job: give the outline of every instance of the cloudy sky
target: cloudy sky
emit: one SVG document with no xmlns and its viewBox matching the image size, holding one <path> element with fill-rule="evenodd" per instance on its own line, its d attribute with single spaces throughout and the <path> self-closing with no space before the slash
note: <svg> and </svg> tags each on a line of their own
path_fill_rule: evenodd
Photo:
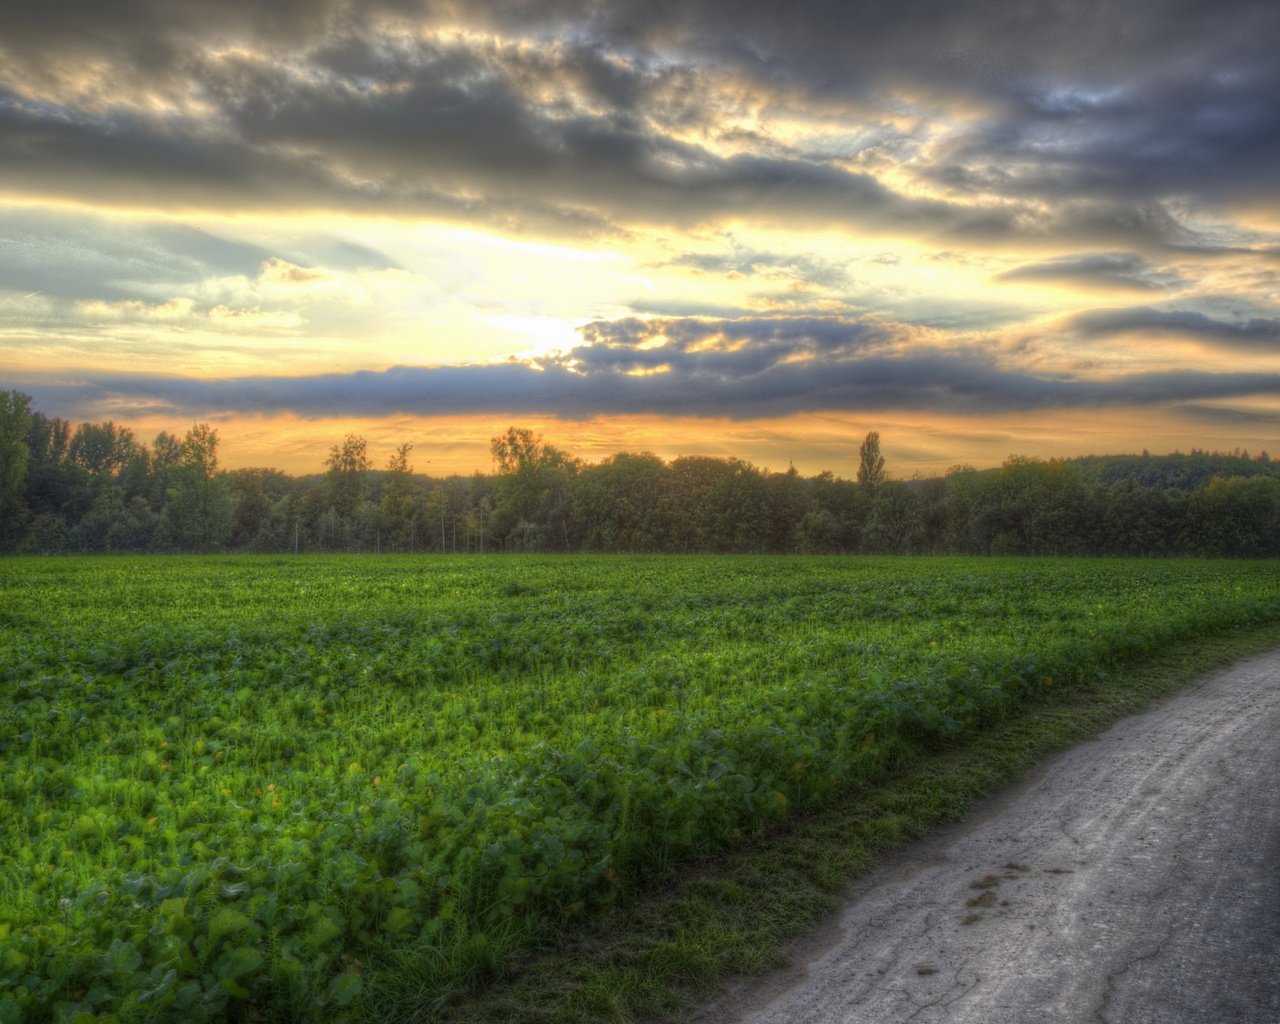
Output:
<svg viewBox="0 0 1280 1024">
<path fill-rule="evenodd" d="M 998 463 L 1011 453 L 1049 455 L 1198 448 L 1280 448 L 1280 3 L 1158 0 L 877 0 L 873 2 L 289 0 L 11 0 L 0 7 L 0 386 L 23 389 L 49 414 L 130 424 L 143 440 L 202 420 L 219 428 L 224 463 L 313 471 L 348 430 L 364 434 L 379 461 L 408 439 L 419 472 L 487 470 L 489 436 L 517 423 L 592 461 L 620 449 L 739 455 L 767 467 L 852 474 L 861 435 L 879 429 L 893 475 Z"/>
</svg>

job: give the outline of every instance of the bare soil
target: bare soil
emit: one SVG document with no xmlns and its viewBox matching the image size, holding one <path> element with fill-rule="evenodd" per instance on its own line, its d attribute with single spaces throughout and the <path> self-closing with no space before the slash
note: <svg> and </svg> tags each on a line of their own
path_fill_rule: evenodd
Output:
<svg viewBox="0 0 1280 1024">
<path fill-rule="evenodd" d="M 792 951 L 792 967 L 738 985 L 692 1019 L 701 1024 L 997 1024 L 1275 1024 L 1280 1021 L 1280 657 L 1279 650 L 1211 674 L 1177 696 L 1043 765 L 1033 776 L 989 802 L 966 821 L 915 845 L 853 886 L 839 916 Z"/>
</svg>

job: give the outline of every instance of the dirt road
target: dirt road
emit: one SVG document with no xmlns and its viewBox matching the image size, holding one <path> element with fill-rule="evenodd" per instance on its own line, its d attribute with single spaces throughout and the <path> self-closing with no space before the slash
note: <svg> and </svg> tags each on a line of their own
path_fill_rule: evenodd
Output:
<svg viewBox="0 0 1280 1024">
<path fill-rule="evenodd" d="M 1125 720 L 1098 738 L 1054 759 L 962 824 L 906 850 L 894 862 L 857 883 L 838 919 L 793 954 L 794 967 L 743 985 L 694 1018 L 701 1024 L 1071 1024 L 1280 1024 L 1280 651 L 1217 672 L 1148 713 Z"/>
</svg>

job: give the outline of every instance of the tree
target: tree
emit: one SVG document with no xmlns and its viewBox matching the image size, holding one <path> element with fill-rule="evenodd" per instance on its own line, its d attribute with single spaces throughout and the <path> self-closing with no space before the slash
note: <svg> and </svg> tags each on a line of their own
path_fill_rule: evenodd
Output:
<svg viewBox="0 0 1280 1024">
<path fill-rule="evenodd" d="M 537 436 L 529 429 L 510 426 L 504 434 L 491 439 L 490 449 L 499 474 L 512 474 L 529 469 L 535 469 L 543 462 L 545 449 L 541 436 Z"/>
<path fill-rule="evenodd" d="M 574 480 L 572 499 L 572 518 L 577 525 L 578 543 L 587 549 L 609 551 L 658 551 L 666 541 L 669 531 L 661 505 L 668 472 L 665 462 L 652 453 L 622 453 L 609 457 L 597 465 L 583 469 Z"/>
<path fill-rule="evenodd" d="M 409 441 L 399 445 L 389 460 L 383 483 L 380 507 L 382 526 L 386 531 L 386 543 L 388 548 L 413 546 L 412 530 L 414 507 L 414 489 L 408 457 L 413 445 Z"/>
<path fill-rule="evenodd" d="M 920 549 L 932 553 L 942 552 L 947 525 L 947 500 L 948 484 L 946 479 L 941 477 L 920 479 L 916 485 L 916 493 L 920 500 L 920 506 L 923 535 Z"/>
<path fill-rule="evenodd" d="M 31 424 L 30 397 L 17 391 L 0 392 L 0 546 L 9 547 L 18 541 L 20 534 L 19 529 L 24 507 L 24 488 L 29 456 L 27 436 Z"/>
<path fill-rule="evenodd" d="M 1182 549 L 1195 554 L 1213 557 L 1274 557 L 1280 553 L 1280 481 L 1269 477 L 1216 477 L 1190 495 L 1184 530 L 1180 542 Z"/>
<path fill-rule="evenodd" d="M 861 488 L 872 491 L 886 481 L 885 461 L 880 449 L 880 436 L 875 430 L 867 434 L 859 449 L 859 466 L 856 479 Z"/>
<path fill-rule="evenodd" d="M 1139 486 L 1132 478 L 1126 478 L 1096 492 L 1096 505 L 1100 513 L 1095 518 L 1090 550 L 1107 555 L 1134 556 L 1170 554 L 1172 550 L 1172 537 L 1177 519 L 1169 492 Z"/>
<path fill-rule="evenodd" d="M 776 552 L 792 552 L 798 550 L 801 544 L 801 523 L 813 503 L 796 468 L 792 465 L 786 473 L 767 474 L 763 479 L 765 504 L 769 525 L 766 549 Z M 809 533 L 809 541 L 812 542 L 813 534 Z"/>
<path fill-rule="evenodd" d="M 499 473 L 495 486 L 496 501 L 491 520 L 494 536 L 509 541 L 519 550 L 534 550 L 546 547 L 566 549 L 570 546 L 568 523 L 571 500 L 570 485 L 580 466 L 579 461 L 544 441 L 527 428 L 509 427 L 505 433 L 491 439 L 490 449 Z"/>
<path fill-rule="evenodd" d="M 814 554 L 830 553 L 836 550 L 839 544 L 840 524 L 833 513 L 827 508 L 815 507 L 804 514 L 796 530 L 796 546 L 799 553 Z"/>
<path fill-rule="evenodd" d="M 28 455 L 25 488 L 25 508 L 33 517 L 30 527 L 32 541 L 23 549 L 41 553 L 51 553 L 65 549 L 70 527 L 91 507 L 93 497 L 89 490 L 87 474 L 68 459 L 68 451 L 73 424 L 60 418 L 51 419 L 37 411 L 32 413 L 27 436 Z"/>
<path fill-rule="evenodd" d="M 217 472 L 218 432 L 203 423 L 195 423 L 179 444 L 176 464 L 169 471 L 169 500 L 164 511 L 169 529 L 162 533 L 180 548 L 199 551 L 218 550 L 230 535 L 232 510 L 231 499 L 225 477 Z"/>
<path fill-rule="evenodd" d="M 102 477 L 114 475 L 134 456 L 138 446 L 132 431 L 109 421 L 101 424 L 84 423 L 79 425 L 70 439 L 69 448 L 69 459 L 93 476 Z"/>
<path fill-rule="evenodd" d="M 327 461 L 326 492 L 329 504 L 328 524 L 321 531 L 327 535 L 331 546 L 349 549 L 358 545 L 359 533 L 358 527 L 364 517 L 367 484 L 366 475 L 371 466 L 367 451 L 367 441 L 356 434 L 348 434 L 342 443 L 332 447 Z"/>
<path fill-rule="evenodd" d="M 370 467 L 366 439 L 354 434 L 348 434 L 342 443 L 332 447 L 325 464 L 328 470 L 327 482 L 331 504 L 341 517 L 348 520 L 353 518 L 364 495 L 366 486 L 365 475 Z"/>
<path fill-rule="evenodd" d="M 924 542 L 925 532 L 921 499 L 904 484 L 895 482 L 878 488 L 872 500 L 870 512 L 863 531 L 863 543 L 871 552 L 902 554 L 914 552 Z"/>
<path fill-rule="evenodd" d="M 709 456 L 680 456 L 670 463 L 662 501 L 663 516 L 670 525 L 669 548 L 678 551 L 727 551 L 727 543 L 720 533 L 722 524 L 715 512 L 715 497 L 720 490 L 723 478 L 734 471 L 729 461 Z"/>
<path fill-rule="evenodd" d="M 217 450 L 219 443 L 217 431 L 202 423 L 195 423 L 187 432 L 179 447 L 178 465 L 197 471 L 202 478 L 211 479 L 217 470 Z"/>
<path fill-rule="evenodd" d="M 970 465 L 962 464 L 950 467 L 945 475 L 944 522 L 942 533 L 942 547 L 945 551 L 962 554 L 987 553 L 984 539 L 978 534 L 978 517 L 988 489 L 983 476 Z"/>
<path fill-rule="evenodd" d="M 425 524 L 424 535 L 427 539 L 429 547 L 435 547 L 438 539 L 438 550 L 443 554 L 450 550 L 448 527 L 455 512 L 449 488 L 443 484 L 435 484 L 427 496 L 424 507 Z"/>
<path fill-rule="evenodd" d="M 268 550 L 271 546 L 271 532 L 273 505 L 263 487 L 265 471 L 249 469 L 234 472 L 230 476 L 230 488 L 233 499 L 233 510 L 231 540 L 233 546 L 241 548 L 251 547 L 257 550 Z"/>
<path fill-rule="evenodd" d="M 828 547 L 823 549 L 835 552 L 847 552 L 855 549 L 860 541 L 864 512 L 860 498 L 861 492 L 855 481 L 836 478 L 830 471 L 824 471 L 807 482 L 818 508 L 829 513 L 836 526 L 835 532 L 827 537 Z M 830 526 L 830 521 L 822 520 L 824 529 Z"/>
<path fill-rule="evenodd" d="M 177 465 L 182 454 L 181 443 L 177 438 L 162 430 L 156 437 L 152 447 L 152 457 L 154 465 L 158 467 L 168 468 Z"/>
</svg>

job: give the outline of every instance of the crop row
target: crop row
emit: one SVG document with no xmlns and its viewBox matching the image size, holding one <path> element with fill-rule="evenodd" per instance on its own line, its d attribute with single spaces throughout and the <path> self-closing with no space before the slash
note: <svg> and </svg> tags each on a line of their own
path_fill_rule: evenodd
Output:
<svg viewBox="0 0 1280 1024">
<path fill-rule="evenodd" d="M 477 979 L 538 935 L 570 924 L 604 902 L 655 884 L 674 858 L 721 847 L 797 806 L 818 806 L 833 790 L 870 781 L 907 752 L 991 722 L 1046 690 L 1099 681 L 1116 665 L 1181 639 L 1280 617 L 1280 578 L 1261 563 L 802 559 L 315 559 L 10 560 L 0 567 L 0 799 L 0 877 L 0 1021 L 355 1020 L 410 972 L 424 1001 Z"/>
</svg>

